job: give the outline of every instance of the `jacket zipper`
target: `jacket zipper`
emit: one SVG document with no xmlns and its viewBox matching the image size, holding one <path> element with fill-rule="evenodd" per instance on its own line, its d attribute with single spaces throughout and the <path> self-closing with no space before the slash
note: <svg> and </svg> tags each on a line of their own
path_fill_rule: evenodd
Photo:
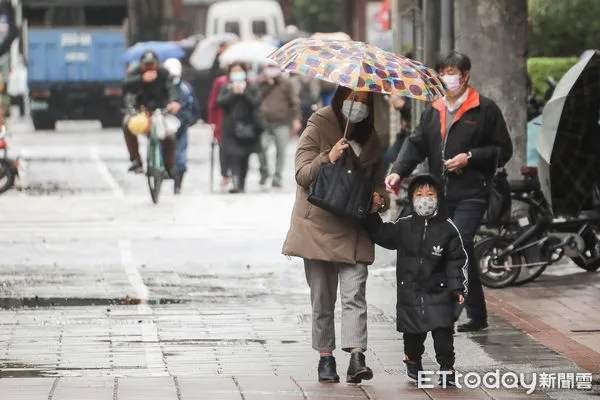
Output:
<svg viewBox="0 0 600 400">
<path fill-rule="evenodd" d="M 442 179 L 444 187 L 444 194 L 446 198 L 447 196 L 447 185 L 448 187 L 447 171 L 445 165 L 445 160 L 446 148 L 448 139 L 451 129 L 454 125 L 454 121 L 453 121 L 450 126 L 444 138 L 442 145 L 442 175 L 443 179 Z"/>
<path fill-rule="evenodd" d="M 425 222 L 423 230 L 422 239 L 420 244 L 419 255 L 420 255 L 419 262 L 419 269 L 422 270 L 423 266 L 422 248 L 422 244 L 425 240 L 428 223 L 427 219 L 425 219 Z M 424 298 L 422 295 L 420 298 L 421 312 L 423 316 L 425 315 Z"/>
</svg>

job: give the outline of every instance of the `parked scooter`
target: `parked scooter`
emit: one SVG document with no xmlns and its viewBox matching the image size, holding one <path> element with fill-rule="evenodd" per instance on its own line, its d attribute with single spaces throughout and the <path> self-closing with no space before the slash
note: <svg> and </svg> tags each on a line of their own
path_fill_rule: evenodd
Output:
<svg viewBox="0 0 600 400">
<path fill-rule="evenodd" d="M 509 221 L 493 231 L 482 226 L 479 238 L 475 245 L 475 256 L 479 263 L 479 268 L 482 284 L 491 288 L 503 288 L 515 283 L 522 284 L 535 280 L 543 273 L 547 266 L 558 263 L 565 256 L 569 258 L 578 266 L 590 272 L 600 269 L 600 191 L 596 191 L 595 199 L 589 210 L 582 211 L 577 217 L 557 217 L 553 216 L 541 190 L 536 168 L 522 168 L 523 180 L 510 181 L 513 204 L 513 215 Z M 526 278 L 517 280 L 522 273 L 522 269 L 527 269 Z"/>
<path fill-rule="evenodd" d="M 8 157 L 8 148 L 6 140 L 6 130 L 3 126 L 0 135 L 0 194 L 5 192 L 14 186 L 15 180 L 19 175 L 19 160 L 13 160 Z"/>
</svg>

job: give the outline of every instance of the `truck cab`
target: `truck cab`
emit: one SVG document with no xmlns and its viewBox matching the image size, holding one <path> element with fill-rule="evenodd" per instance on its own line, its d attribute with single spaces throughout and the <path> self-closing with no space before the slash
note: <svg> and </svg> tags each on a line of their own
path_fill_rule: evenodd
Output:
<svg viewBox="0 0 600 400">
<path fill-rule="evenodd" d="M 265 36 L 278 37 L 284 32 L 285 24 L 283 12 L 279 3 L 274 0 L 224 0 L 212 4 L 208 10 L 206 24 L 206 37 L 212 36 L 224 33 L 233 33 L 239 36 L 243 40 L 250 40 L 258 37 Z"/>
</svg>

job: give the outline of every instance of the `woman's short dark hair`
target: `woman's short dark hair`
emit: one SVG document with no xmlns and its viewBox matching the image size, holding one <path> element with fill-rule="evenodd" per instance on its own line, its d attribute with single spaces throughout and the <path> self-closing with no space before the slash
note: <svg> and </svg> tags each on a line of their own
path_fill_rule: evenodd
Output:
<svg viewBox="0 0 600 400">
<path fill-rule="evenodd" d="M 347 135 L 349 140 L 354 140 L 363 146 L 367 142 L 370 136 L 374 131 L 374 97 L 372 93 L 369 93 L 368 102 L 369 114 L 366 119 L 354 125 L 354 130 Z M 346 120 L 342 112 L 343 101 L 346 100 L 349 94 L 353 91 L 345 86 L 339 86 L 334 95 L 331 102 L 331 106 L 339 122 L 342 132 L 344 132 L 346 127 Z"/>
<path fill-rule="evenodd" d="M 247 72 L 247 68 L 244 63 L 239 62 L 235 62 L 231 64 L 230 64 L 228 68 L 228 73 L 230 73 L 233 68 L 237 66 L 241 68 L 246 72 Z"/>
<path fill-rule="evenodd" d="M 446 68 L 450 67 L 454 67 L 458 68 L 463 75 L 466 72 L 471 70 L 471 62 L 468 56 L 462 53 L 456 51 L 452 51 L 447 54 L 440 57 L 437 62 L 436 67 L 436 71 L 440 72 Z"/>
</svg>

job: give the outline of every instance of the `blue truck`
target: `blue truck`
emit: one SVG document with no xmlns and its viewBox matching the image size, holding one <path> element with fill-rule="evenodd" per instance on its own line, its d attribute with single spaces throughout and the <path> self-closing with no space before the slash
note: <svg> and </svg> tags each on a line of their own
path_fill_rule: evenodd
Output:
<svg viewBox="0 0 600 400">
<path fill-rule="evenodd" d="M 121 126 L 122 116 L 122 81 L 125 75 L 125 67 L 120 58 L 128 46 L 123 28 L 28 28 L 26 42 L 26 50 L 28 62 L 28 80 L 31 116 L 35 130 L 53 130 L 57 120 L 99 120 L 104 128 Z"/>
</svg>

